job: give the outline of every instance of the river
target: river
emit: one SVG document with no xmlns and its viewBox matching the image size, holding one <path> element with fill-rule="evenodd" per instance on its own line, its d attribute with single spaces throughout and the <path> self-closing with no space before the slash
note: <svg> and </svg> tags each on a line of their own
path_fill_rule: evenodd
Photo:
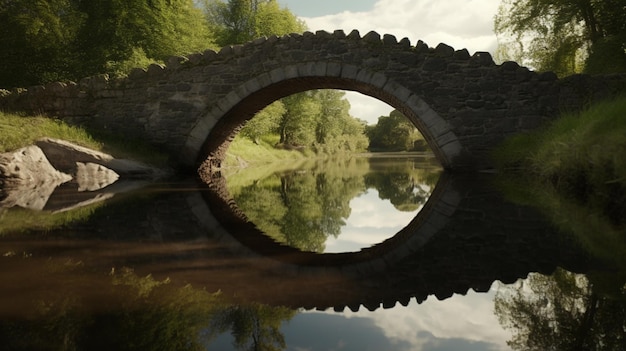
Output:
<svg viewBox="0 0 626 351">
<path fill-rule="evenodd" d="M 621 349 L 624 345 L 624 275 L 620 264 L 592 255 L 587 247 L 534 207 L 515 204 L 502 195 L 496 174 L 455 175 L 443 172 L 429 155 L 381 156 L 278 165 L 224 172 L 207 185 L 190 178 L 149 184 L 79 209 L 57 213 L 10 208 L 0 212 L 0 281 L 0 335 L 4 350 L 150 350 L 231 350 L 258 349 L 294 350 L 509 350 L 517 344 L 531 345 L 537 349 L 571 349 L 575 344 L 585 349 Z"/>
</svg>

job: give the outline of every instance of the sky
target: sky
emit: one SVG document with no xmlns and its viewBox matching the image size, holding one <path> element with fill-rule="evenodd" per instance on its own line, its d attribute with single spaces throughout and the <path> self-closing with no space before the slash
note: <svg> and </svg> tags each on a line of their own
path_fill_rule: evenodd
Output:
<svg viewBox="0 0 626 351">
<path fill-rule="evenodd" d="M 375 31 L 382 35 L 387 34 L 395 35 L 398 40 L 408 37 L 413 45 L 420 39 L 433 48 L 442 42 L 458 50 L 465 48 L 472 54 L 479 51 L 495 52 L 497 41 L 493 29 L 493 20 L 500 2 L 496 0 L 448 0 L 444 1 L 426 0 L 277 0 L 281 5 L 287 8 L 306 23 L 310 31 L 324 30 L 332 33 L 335 29 L 342 29 L 347 35 L 354 29 L 358 30 L 362 36 L 371 31 Z M 377 100 L 358 93 L 348 92 L 347 97 L 352 107 L 350 112 L 352 116 L 366 120 L 370 124 L 375 124 L 379 116 L 388 115 L 393 108 Z"/>
</svg>

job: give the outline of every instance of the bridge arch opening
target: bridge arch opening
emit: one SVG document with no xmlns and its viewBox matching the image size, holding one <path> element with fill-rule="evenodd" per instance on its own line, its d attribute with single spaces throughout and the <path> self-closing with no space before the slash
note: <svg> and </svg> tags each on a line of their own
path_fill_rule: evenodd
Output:
<svg viewBox="0 0 626 351">
<path fill-rule="evenodd" d="M 382 73 L 370 71 L 349 65 L 340 65 L 334 74 L 330 74 L 330 63 L 309 63 L 298 66 L 291 66 L 268 72 L 249 80 L 232 91 L 204 115 L 193 129 L 186 143 L 187 157 L 195 157 L 191 162 L 201 166 L 205 171 L 219 169 L 231 141 L 247 120 L 251 119 L 261 110 L 273 102 L 287 96 L 306 91 L 320 89 L 334 89 L 358 92 L 386 103 L 400 112 L 410 120 L 424 137 L 428 145 L 443 168 L 450 169 L 453 164 L 453 159 L 461 153 L 463 147 L 447 122 L 442 118 L 419 96 L 413 93 L 407 88 L 389 79 Z M 308 72 L 301 75 L 302 70 Z"/>
<path fill-rule="evenodd" d="M 247 121 L 253 118 L 261 110 L 275 101 L 294 94 L 317 89 L 332 89 L 357 92 L 381 101 L 402 113 L 421 133 L 442 167 L 449 168 L 452 164 L 453 158 L 461 151 L 461 145 L 446 121 L 442 118 L 419 96 L 413 93 L 407 88 L 389 79 L 383 73 L 372 73 L 349 65 L 341 66 L 339 75 L 329 75 L 327 71 L 304 74 L 294 74 L 304 69 L 311 69 L 318 66 L 314 64 L 296 67 L 290 67 L 265 73 L 247 81 L 222 98 L 220 102 L 206 113 L 192 132 L 187 147 L 193 146 L 197 148 L 195 164 L 200 164 L 201 176 L 215 187 L 216 184 L 222 184 L 220 191 L 225 197 L 225 203 L 229 204 L 227 211 L 244 222 L 248 222 L 230 197 L 223 180 L 214 180 L 215 171 L 219 170 L 231 142 Z M 353 77 L 347 72 L 355 72 Z M 255 229 L 258 234 L 264 234 Z M 413 220 L 413 224 L 420 222 Z M 393 237 L 399 236 L 397 232 Z"/>
</svg>

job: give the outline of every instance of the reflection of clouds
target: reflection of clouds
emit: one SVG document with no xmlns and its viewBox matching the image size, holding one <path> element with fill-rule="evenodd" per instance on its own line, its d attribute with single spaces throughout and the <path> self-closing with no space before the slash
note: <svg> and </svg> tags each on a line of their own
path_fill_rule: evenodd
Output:
<svg viewBox="0 0 626 351">
<path fill-rule="evenodd" d="M 351 213 L 349 217 L 346 221 L 346 225 L 341 229 L 341 233 L 337 238 L 329 237 L 326 243 L 326 248 L 325 252 L 354 252 L 381 242 L 393 236 L 410 222 L 416 215 L 420 211 L 404 212 L 399 211 L 387 200 L 382 200 L 379 198 L 378 191 L 374 189 L 368 189 L 366 193 L 351 200 L 350 205 L 351 209 Z"/>
<path fill-rule="evenodd" d="M 495 282 L 489 293 L 476 293 L 470 290 L 466 296 L 456 295 L 441 302 L 431 296 L 419 306 L 413 299 L 407 307 L 399 305 L 391 309 L 381 309 L 371 312 L 362 308 L 357 313 L 347 310 L 340 314 L 331 311 L 323 313 L 332 316 L 339 315 L 346 318 L 345 326 L 351 325 L 351 320 L 357 319 L 362 326 L 364 318 L 381 329 L 384 334 L 377 337 L 387 339 L 397 345 L 411 345 L 406 349 L 427 351 L 442 350 L 510 350 L 506 344 L 506 340 L 510 339 L 511 335 L 501 327 L 493 311 L 493 300 L 496 286 Z M 368 328 L 367 332 L 373 332 L 373 328 Z"/>
</svg>

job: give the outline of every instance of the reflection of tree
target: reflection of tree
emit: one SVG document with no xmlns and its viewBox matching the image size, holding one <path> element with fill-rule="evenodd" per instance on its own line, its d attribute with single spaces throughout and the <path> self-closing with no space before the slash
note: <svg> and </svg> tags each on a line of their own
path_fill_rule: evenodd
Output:
<svg viewBox="0 0 626 351">
<path fill-rule="evenodd" d="M 344 176 L 340 173 L 326 172 L 320 173 L 314 170 L 286 172 L 278 177 L 274 176 L 260 180 L 235 192 L 235 201 L 251 221 L 267 234 L 278 241 L 305 251 L 323 252 L 327 238 L 331 235 L 335 237 L 339 235 L 346 218 L 350 215 L 349 201 L 365 189 L 361 176 Z"/>
<path fill-rule="evenodd" d="M 595 293 L 593 285 L 586 277 L 559 269 L 551 276 L 532 274 L 522 283 L 509 287 L 502 288 L 495 297 L 495 311 L 502 325 L 513 330 L 516 334 L 508 343 L 513 349 L 520 350 L 623 350 L 626 345 L 626 302 L 623 289 L 621 299 L 610 299 Z"/>
<path fill-rule="evenodd" d="M 414 211 L 424 204 L 430 194 L 430 189 L 424 188 L 420 182 L 407 172 L 397 172 L 388 174 L 376 173 L 370 173 L 365 178 L 365 182 L 368 187 L 372 187 L 378 190 L 380 199 L 388 199 L 399 211 Z"/>
<path fill-rule="evenodd" d="M 234 346 L 239 349 L 256 351 L 265 350 L 271 351 L 284 349 L 286 347 L 284 337 L 280 331 L 280 327 L 283 321 L 290 320 L 297 312 L 284 307 L 273 307 L 257 304 L 249 304 L 244 306 L 234 305 L 219 312 L 213 320 L 213 327 L 223 332 L 230 330 L 234 340 Z"/>
<path fill-rule="evenodd" d="M 291 319 L 296 312 L 283 307 L 275 307 L 251 303 L 238 305 L 230 304 L 220 293 L 211 293 L 188 285 L 182 287 L 171 284 L 169 280 L 155 280 L 151 276 L 139 277 L 130 270 L 123 269 L 109 277 L 105 276 L 101 279 L 111 279 L 111 283 L 105 282 L 101 296 L 107 296 L 106 307 L 92 311 L 89 306 L 90 298 L 79 294 L 81 290 L 53 291 L 33 302 L 33 311 L 23 311 L 24 315 L 10 320 L 6 319 L 0 320 L 0 338 L 3 350 L 169 350 L 206 350 L 207 343 L 218 334 L 230 331 L 235 338 L 237 347 L 244 348 L 251 340 L 251 350 L 279 350 L 273 345 L 284 347 L 284 339 L 279 329 L 281 322 Z M 69 286 L 76 277 L 70 277 L 67 282 Z M 59 278 L 69 278 L 61 274 Z"/>
<path fill-rule="evenodd" d="M 258 228 L 277 241 L 306 251 L 323 252 L 329 236 L 337 237 L 351 212 L 350 201 L 368 188 L 378 188 L 380 199 L 388 199 L 399 211 L 415 211 L 426 201 L 439 176 L 439 171 L 431 169 L 415 169 L 412 161 L 393 160 L 374 161 L 370 159 L 328 160 L 302 170 L 283 172 L 256 181 L 248 185 L 230 189 L 238 206 Z"/>
</svg>

